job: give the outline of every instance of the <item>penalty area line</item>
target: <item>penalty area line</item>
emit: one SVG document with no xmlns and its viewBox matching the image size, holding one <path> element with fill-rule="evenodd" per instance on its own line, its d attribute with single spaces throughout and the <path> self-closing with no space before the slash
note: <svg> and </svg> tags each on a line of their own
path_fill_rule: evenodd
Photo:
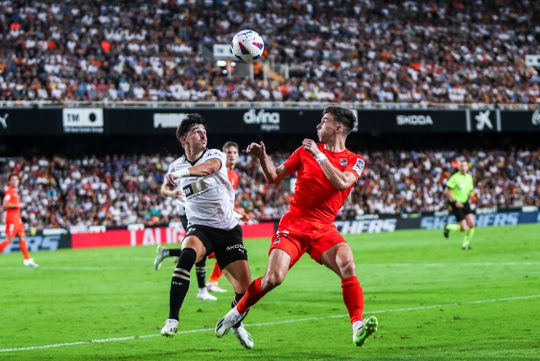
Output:
<svg viewBox="0 0 540 361">
<path fill-rule="evenodd" d="M 535 295 L 519 296 L 502 298 L 484 299 L 450 303 L 419 306 L 382 310 L 376 310 L 364 313 L 369 314 L 381 314 L 388 313 L 427 310 L 446 307 L 458 307 L 466 305 L 472 305 L 499 302 L 503 302 L 523 300 L 534 299 L 540 298 L 540 294 Z M 9 348 L 0 349 L 0 353 L 39 350 L 52 348 L 69 347 L 83 345 L 106 343 L 119 342 L 140 339 L 152 338 L 162 336 L 159 334 L 147 334 L 149 335 L 120 337 L 83 341 L 33 346 Z M 304 322 L 347 317 L 347 314 L 340 314 L 338 315 L 330 315 L 326 316 L 301 318 L 266 322 L 244 324 L 249 327 L 261 327 L 274 325 Z M 199 329 L 179 331 L 176 334 L 187 334 L 214 331 L 214 328 L 203 328 Z"/>
</svg>

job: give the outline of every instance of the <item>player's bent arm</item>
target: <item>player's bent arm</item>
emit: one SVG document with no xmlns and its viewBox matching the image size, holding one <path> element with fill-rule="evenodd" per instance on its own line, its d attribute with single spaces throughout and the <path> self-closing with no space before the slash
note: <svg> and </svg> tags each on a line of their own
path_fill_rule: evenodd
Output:
<svg viewBox="0 0 540 361">
<path fill-rule="evenodd" d="M 274 165 L 267 155 L 262 159 L 260 159 L 261 167 L 266 178 L 268 182 L 272 184 L 276 184 L 280 182 L 287 177 L 292 173 L 283 165 L 276 167 Z"/>
<path fill-rule="evenodd" d="M 5 200 L 3 203 L 3 207 L 7 209 L 15 209 L 20 208 L 19 204 L 7 202 Z"/>
<path fill-rule="evenodd" d="M 187 168 L 182 169 L 178 171 L 170 173 L 171 176 L 175 178 L 190 177 L 202 177 L 210 175 L 218 171 L 221 167 L 221 161 L 217 159 L 210 159 L 198 165 Z"/>
<path fill-rule="evenodd" d="M 347 189 L 356 183 L 357 179 L 354 173 L 350 171 L 343 172 L 336 168 L 332 164 L 328 159 L 323 159 L 320 163 L 321 168 L 323 172 L 332 185 L 337 189 L 341 191 Z"/>
<path fill-rule="evenodd" d="M 174 198 L 175 194 L 175 192 L 169 185 L 166 178 L 165 178 L 162 184 L 160 191 L 161 195 L 165 197 L 169 197 Z"/>
</svg>

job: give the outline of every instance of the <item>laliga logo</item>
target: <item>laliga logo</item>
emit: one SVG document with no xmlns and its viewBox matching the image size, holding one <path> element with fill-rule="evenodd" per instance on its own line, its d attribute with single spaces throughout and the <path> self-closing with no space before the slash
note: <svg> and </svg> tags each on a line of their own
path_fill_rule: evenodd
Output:
<svg viewBox="0 0 540 361">
<path fill-rule="evenodd" d="M 532 116 L 531 121 L 533 125 L 538 126 L 540 125 L 540 110 L 538 109 L 536 110 L 535 110 Z"/>
</svg>

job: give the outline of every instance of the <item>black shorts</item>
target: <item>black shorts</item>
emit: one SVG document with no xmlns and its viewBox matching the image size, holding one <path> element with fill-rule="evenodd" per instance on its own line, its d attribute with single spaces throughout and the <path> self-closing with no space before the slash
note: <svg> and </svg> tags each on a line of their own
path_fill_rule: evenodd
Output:
<svg viewBox="0 0 540 361">
<path fill-rule="evenodd" d="M 453 213 L 458 222 L 460 222 L 465 219 L 465 216 L 469 214 L 473 214 L 473 212 L 470 207 L 469 202 L 464 203 L 462 208 L 460 208 L 456 207 L 455 202 L 450 202 L 450 205 L 452 209 L 452 213 Z"/>
<path fill-rule="evenodd" d="M 187 232 L 188 226 L 188 221 L 186 216 L 185 215 L 181 215 L 180 217 L 181 223 L 185 231 Z"/>
<path fill-rule="evenodd" d="M 185 236 L 196 236 L 201 240 L 206 249 L 206 255 L 215 252 L 217 262 L 220 268 L 223 269 L 232 262 L 240 260 L 248 260 L 247 251 L 243 244 L 242 227 L 238 225 L 230 230 L 226 230 L 200 225 L 190 225 Z"/>
</svg>

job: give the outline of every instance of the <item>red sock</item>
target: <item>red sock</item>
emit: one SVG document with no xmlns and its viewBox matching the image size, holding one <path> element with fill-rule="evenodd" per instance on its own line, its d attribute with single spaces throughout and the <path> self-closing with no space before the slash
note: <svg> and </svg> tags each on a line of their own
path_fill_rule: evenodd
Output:
<svg viewBox="0 0 540 361">
<path fill-rule="evenodd" d="M 222 274 L 222 272 L 217 262 L 216 262 L 214 266 L 211 274 L 209 278 L 209 282 L 213 283 L 217 283 Z"/>
<path fill-rule="evenodd" d="M 23 258 L 26 260 L 30 258 L 28 249 L 26 243 L 26 241 L 20 241 L 19 244 L 19 248 L 20 248 L 23 255 Z"/>
<path fill-rule="evenodd" d="M 362 320 L 362 316 L 364 305 L 364 300 L 363 291 L 359 282 L 356 276 L 353 276 L 342 280 L 342 291 L 344 302 L 347 308 L 350 318 L 351 324 L 357 321 Z"/>
<path fill-rule="evenodd" d="M 246 292 L 237 305 L 237 309 L 240 313 L 244 313 L 251 307 L 259 301 L 267 292 L 262 289 L 261 281 L 263 277 L 260 277 L 253 281 L 248 288 Z"/>
<path fill-rule="evenodd" d="M 6 239 L 5 241 L 1 242 L 0 245 L 0 253 L 2 253 L 9 243 Z"/>
</svg>

